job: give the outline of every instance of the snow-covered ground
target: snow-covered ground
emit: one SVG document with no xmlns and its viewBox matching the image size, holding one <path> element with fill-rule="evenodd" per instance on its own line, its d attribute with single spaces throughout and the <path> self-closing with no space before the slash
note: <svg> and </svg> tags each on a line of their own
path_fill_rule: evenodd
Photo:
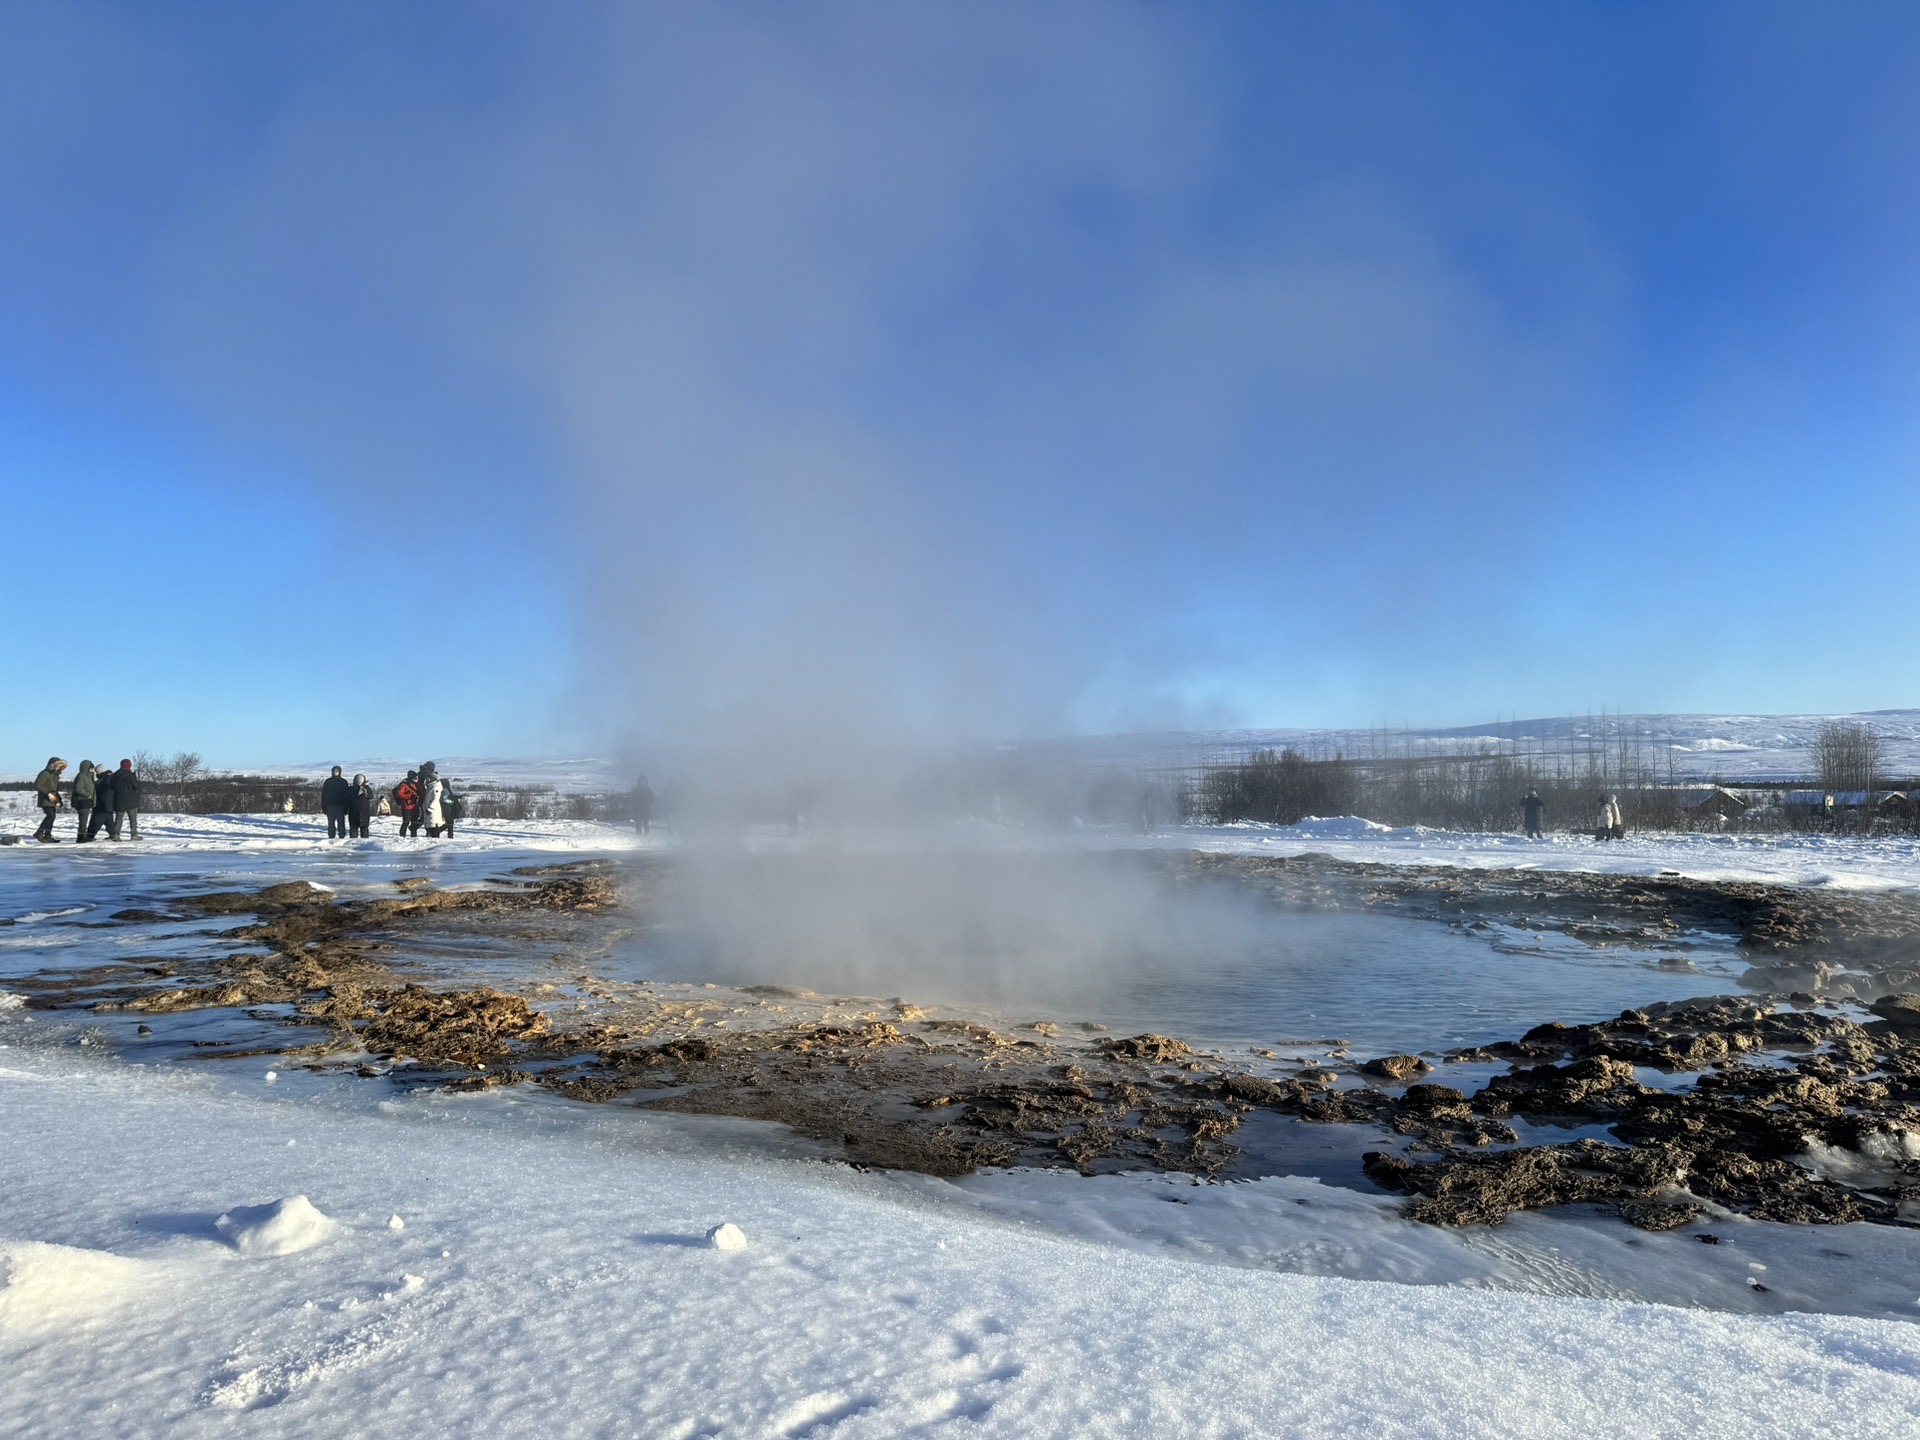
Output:
<svg viewBox="0 0 1920 1440">
<path fill-rule="evenodd" d="M 28 840 L 9 848 L 14 856 L 45 851 L 90 859 L 119 852 L 246 852 L 325 855 L 446 852 L 460 854 L 512 851 L 603 851 L 632 849 L 644 842 L 628 827 L 581 821 L 462 820 L 453 837 L 401 839 L 396 818 L 375 817 L 370 838 L 359 840 L 328 840 L 323 815 L 209 815 L 141 814 L 141 840 L 112 842 L 103 833 L 90 847 L 73 846 L 73 817 L 64 811 L 56 825 L 60 848 L 40 846 Z M 16 835 L 28 836 L 37 818 L 13 829 Z"/>
<path fill-rule="evenodd" d="M 1385 1436 L 1890 1437 L 1920 1430 L 1920 1326 L 1854 1317 L 1738 1315 L 1650 1305 L 1278 1274 L 1064 1235 L 940 1192 L 778 1154 L 753 1127 L 486 1097 L 415 1096 L 368 1113 L 316 1096 L 289 1101 L 226 1092 L 202 1075 L 149 1071 L 16 1047 L 0 1053 L 0 1102 L 10 1141 L 0 1152 L 0 1435 L 599 1436 Z M 332 1225 L 292 1212 L 271 1237 L 242 1209 L 301 1195 Z M 746 1249 L 721 1252 L 702 1238 L 723 1221 L 746 1232 Z"/>
<path fill-rule="evenodd" d="M 1557 832 L 1535 842 L 1515 834 L 1462 832 L 1413 827 L 1392 828 L 1352 816 L 1309 819 L 1292 826 L 1240 825 L 1181 828 L 1150 839 L 1148 843 L 1218 852 L 1268 855 L 1327 854 L 1343 860 L 1391 864 L 1577 871 L 1640 875 L 1671 873 L 1702 879 L 1759 881 L 1789 885 L 1870 889 L 1920 887 L 1920 837 L 1799 834 L 1731 835 L 1648 833 L 1608 842 Z"/>
<path fill-rule="evenodd" d="M 1561 832 L 1535 842 L 1516 835 L 1389 827 L 1347 815 L 1278 827 L 1254 824 L 1179 827 L 1148 837 L 1091 827 L 1066 834 L 1042 830 L 1004 830 L 994 826 L 947 827 L 935 832 L 937 842 L 1017 848 L 1070 846 L 1183 848 L 1278 856 L 1320 852 L 1345 860 L 1393 864 L 1582 871 L 1646 875 L 1673 873 L 1699 878 L 1858 888 L 1920 887 L 1920 836 L 1730 835 L 1651 833 L 1603 843 Z M 278 854 L 336 858 L 503 854 L 517 851 L 593 853 L 664 847 L 675 843 L 668 831 L 638 838 L 627 826 L 581 821 L 464 820 L 451 840 L 400 839 L 391 818 L 377 817 L 368 840 L 329 841 L 323 817 L 304 815 L 202 816 L 143 814 L 139 843 L 99 841 L 85 850 L 71 845 L 71 817 L 62 815 L 59 848 L 24 843 L 0 850 L 0 863 L 43 852 L 93 860 L 110 854 L 189 852 Z M 771 827 L 749 843 L 779 848 L 826 843 L 894 843 L 899 837 L 825 833 L 794 839 L 782 827 Z M 25 821 L 13 833 L 31 833 Z"/>
</svg>

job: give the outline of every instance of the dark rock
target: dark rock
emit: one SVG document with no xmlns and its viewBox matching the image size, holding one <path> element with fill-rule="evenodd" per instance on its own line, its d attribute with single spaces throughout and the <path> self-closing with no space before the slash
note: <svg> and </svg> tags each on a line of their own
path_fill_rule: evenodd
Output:
<svg viewBox="0 0 1920 1440">
<path fill-rule="evenodd" d="M 1920 1032 L 1920 994 L 1908 993 L 1898 993 L 1884 996 L 1872 1002 L 1867 1008 L 1874 1014 L 1904 1033 Z"/>
<path fill-rule="evenodd" d="M 1635 1080 L 1633 1066 L 1605 1055 L 1597 1055 L 1562 1066 L 1540 1065 L 1493 1078 L 1473 1099 L 1474 1108 L 1485 1115 L 1503 1116 L 1517 1112 L 1537 1116 L 1566 1117 L 1593 1117 L 1622 1113 L 1651 1092 Z"/>
<path fill-rule="evenodd" d="M 1392 1054 L 1369 1060 L 1359 1067 L 1363 1073 L 1392 1082 L 1402 1082 L 1426 1073 L 1432 1068 L 1427 1062 L 1415 1056 L 1403 1054 Z"/>
<path fill-rule="evenodd" d="M 1657 1232 L 1671 1230 L 1690 1222 L 1704 1212 L 1704 1206 L 1693 1202 L 1674 1202 L 1655 1200 L 1622 1201 L 1616 1208 L 1620 1217 L 1638 1229 Z M 1712 1242 L 1712 1237 L 1702 1237 Z"/>
<path fill-rule="evenodd" d="M 1114 1059 L 1133 1060 L 1148 1063 L 1164 1063 L 1189 1055 L 1192 1051 L 1186 1043 L 1163 1035 L 1148 1033 L 1122 1039 L 1104 1040 L 1096 1043 L 1095 1052 Z"/>
<path fill-rule="evenodd" d="M 1249 1075 L 1229 1075 L 1222 1080 L 1221 1088 L 1229 1096 L 1252 1103 L 1270 1106 L 1298 1100 L 1300 1086 Z"/>
<path fill-rule="evenodd" d="M 1402 1109 L 1433 1113 L 1458 1112 L 1463 1115 L 1468 1113 L 1466 1096 L 1460 1091 L 1451 1087 L 1434 1083 L 1417 1083 L 1409 1086 L 1401 1098 Z"/>
<path fill-rule="evenodd" d="M 332 903 L 332 894 L 302 879 L 268 886 L 257 892 L 257 899 L 273 905 L 293 905 L 315 903 Z"/>
</svg>

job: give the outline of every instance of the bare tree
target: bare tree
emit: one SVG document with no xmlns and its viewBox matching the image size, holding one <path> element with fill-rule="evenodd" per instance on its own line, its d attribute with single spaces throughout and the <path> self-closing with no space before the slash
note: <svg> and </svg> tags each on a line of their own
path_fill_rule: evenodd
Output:
<svg viewBox="0 0 1920 1440">
<path fill-rule="evenodd" d="M 1822 725 L 1815 738 L 1813 756 L 1821 785 L 1829 793 L 1859 792 L 1870 805 L 1880 777 L 1882 750 L 1880 738 L 1869 724 L 1835 719 Z"/>
<path fill-rule="evenodd" d="M 131 757 L 135 771 L 149 787 L 143 798 L 147 809 L 159 811 L 192 811 L 200 808 L 200 799 L 187 793 L 187 787 L 205 775 L 201 757 L 197 752 L 178 751 L 170 758 L 163 758 L 159 753 L 136 749 Z"/>
</svg>

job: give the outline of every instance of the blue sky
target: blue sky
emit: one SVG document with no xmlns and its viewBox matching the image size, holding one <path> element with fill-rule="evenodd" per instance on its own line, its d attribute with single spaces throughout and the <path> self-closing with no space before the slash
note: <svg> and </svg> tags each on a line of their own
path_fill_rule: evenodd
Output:
<svg viewBox="0 0 1920 1440">
<path fill-rule="evenodd" d="M 342 755 L 574 751 L 689 737 L 755 749 L 873 733 L 941 738 L 1218 724 L 1436 724 L 1584 710 L 1848 710 L 1913 704 L 1920 342 L 1920 12 L 1897 5 L 1575 4 L 256 6 L 12 3 L 0 52 L 0 491 L 16 520 L 14 623 L 0 633 L 15 700 L 0 717 L 5 752 L 194 748 L 230 765 Z"/>
</svg>

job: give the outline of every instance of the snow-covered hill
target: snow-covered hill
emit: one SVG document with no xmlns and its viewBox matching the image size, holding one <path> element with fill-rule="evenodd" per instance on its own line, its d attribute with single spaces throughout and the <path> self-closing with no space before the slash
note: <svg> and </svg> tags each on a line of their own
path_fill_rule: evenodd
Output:
<svg viewBox="0 0 1920 1440">
<path fill-rule="evenodd" d="M 1408 750 L 1467 750 L 1498 745 L 1534 751 L 1583 750 L 1589 742 L 1629 737 L 1637 744 L 1671 755 L 1680 777 L 1754 783 L 1797 779 L 1813 772 L 1812 746 L 1820 727 L 1838 718 L 1870 725 L 1882 739 L 1885 771 L 1892 778 L 1920 774 L 1920 708 L 1841 715 L 1636 714 L 1503 720 L 1465 726 L 1393 730 L 1288 728 L 1174 732 L 1055 741 L 1039 748 L 1069 752 L 1095 763 L 1123 765 L 1181 765 L 1234 757 L 1261 748 L 1293 748 L 1311 756 L 1395 754 Z"/>
</svg>

